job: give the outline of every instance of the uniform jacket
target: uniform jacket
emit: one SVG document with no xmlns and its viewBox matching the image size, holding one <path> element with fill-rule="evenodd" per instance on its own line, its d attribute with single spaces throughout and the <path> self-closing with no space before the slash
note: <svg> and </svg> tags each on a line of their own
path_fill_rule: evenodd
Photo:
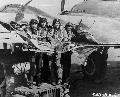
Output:
<svg viewBox="0 0 120 97">
<path fill-rule="evenodd" d="M 48 30 L 46 26 L 45 28 L 39 27 L 38 32 L 38 34 L 37 35 L 42 37 L 44 37 L 42 38 L 47 37 Z"/>
</svg>

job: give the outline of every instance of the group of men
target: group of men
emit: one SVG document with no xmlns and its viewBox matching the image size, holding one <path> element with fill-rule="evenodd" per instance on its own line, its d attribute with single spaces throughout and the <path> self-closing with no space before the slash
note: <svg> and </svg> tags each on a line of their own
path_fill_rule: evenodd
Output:
<svg viewBox="0 0 120 97">
<path fill-rule="evenodd" d="M 66 42 L 70 42 L 72 37 L 74 37 L 76 32 L 73 24 L 69 22 L 64 26 L 62 24 L 60 19 L 54 19 L 52 23 L 52 25 L 49 25 L 47 20 L 46 18 L 38 17 L 38 19 L 31 19 L 29 23 L 25 21 L 21 22 L 22 23 L 17 23 L 13 21 L 10 22 L 10 24 L 4 23 L 0 21 L 0 24 L 6 28 L 7 30 L 19 32 L 19 34 L 23 32 L 24 32 L 23 37 L 24 35 L 24 39 L 34 39 L 38 41 L 38 42 L 40 41 L 45 42 L 49 42 L 52 46 L 54 49 L 54 53 L 50 54 L 50 55 L 46 53 L 40 52 L 42 53 L 36 53 L 35 58 L 35 66 L 31 66 L 30 72 L 30 76 L 29 80 L 32 82 L 35 80 L 38 86 L 41 82 L 46 82 L 54 84 L 54 85 L 59 84 L 64 84 L 66 81 L 68 77 L 70 72 L 71 62 L 71 56 L 72 52 L 71 51 L 63 52 L 65 53 L 60 53 L 61 52 L 63 48 L 63 46 Z M 33 72 L 36 71 L 36 73 L 34 76 Z M 58 52 L 59 51 L 60 51 L 59 53 Z"/>
<path fill-rule="evenodd" d="M 74 28 L 72 23 L 67 23 L 64 28 L 62 25 L 60 19 L 54 19 L 52 25 L 48 25 L 47 19 L 45 18 L 39 18 L 39 21 L 32 19 L 29 24 L 29 29 L 31 33 L 32 34 L 28 34 L 31 36 L 39 41 L 48 42 L 52 45 L 54 46 L 54 48 L 55 52 L 49 55 L 50 54 L 44 53 L 36 53 L 35 59 L 36 65 L 36 75 L 34 76 L 38 76 L 35 79 L 37 83 L 37 85 L 41 84 L 41 82 L 45 82 L 50 83 L 54 85 L 59 84 L 63 84 L 67 82 L 67 79 L 69 76 L 71 64 L 71 56 L 72 52 L 70 51 L 65 52 L 63 53 L 59 52 L 59 53 L 56 51 L 62 51 L 63 44 L 66 42 L 70 42 L 72 37 L 74 36 L 74 31 L 73 33 Z M 34 77 L 31 79 L 34 80 Z M 33 73 L 29 74 L 32 75 Z M 32 70 L 30 71 L 35 71 L 33 70 Z"/>
<path fill-rule="evenodd" d="M 32 19 L 29 24 L 30 28 L 29 27 L 32 37 L 33 38 L 37 38 L 38 41 L 48 42 L 52 45 L 54 45 L 54 49 L 55 51 L 54 53 L 50 55 L 46 53 L 36 53 L 36 74 L 38 79 L 36 81 L 38 86 L 41 82 L 49 82 L 53 84 L 53 85 L 60 84 L 65 84 L 67 81 L 69 77 L 71 65 L 71 57 L 72 51 L 67 51 L 63 53 L 62 54 L 62 49 L 63 49 L 65 45 L 69 45 L 66 43 L 76 42 L 74 43 L 79 43 L 83 42 L 86 43 L 97 44 L 97 42 L 94 38 L 90 33 L 86 33 L 86 31 L 84 31 L 82 26 L 80 25 L 82 24 L 74 25 L 69 22 L 67 23 L 63 26 L 61 23 L 60 19 L 54 19 L 52 25 L 49 25 L 47 20 L 46 18 L 42 18 L 38 17 L 39 21 Z M 61 52 L 58 52 L 59 51 Z"/>
<path fill-rule="evenodd" d="M 78 25 L 73 25 L 73 24 L 69 22 L 67 23 L 63 26 L 60 19 L 54 19 L 51 26 L 50 24 L 49 26 L 47 19 L 42 17 L 39 17 L 38 15 L 38 19 L 31 19 L 29 23 L 25 21 L 21 22 L 21 24 L 19 24 L 13 21 L 10 22 L 10 24 L 4 23 L 0 21 L 0 24 L 4 26 L 7 29 L 11 31 L 19 31 L 19 33 L 25 32 L 24 33 L 26 34 L 22 34 L 28 39 L 34 39 L 38 41 L 47 42 L 48 42 L 52 45 L 54 49 L 54 53 L 50 54 L 45 53 L 43 52 L 39 52 L 35 54 L 35 66 L 31 66 L 29 79 L 32 83 L 35 80 L 38 86 L 41 82 L 46 82 L 51 83 L 55 85 L 58 84 L 62 84 L 66 83 L 69 76 L 71 65 L 71 57 L 72 51 L 67 51 L 63 53 L 62 52 L 63 46 L 67 45 L 68 42 L 79 42 L 96 43 L 96 41 L 89 35 L 84 33 L 82 26 L 80 24 Z M 36 71 L 36 74 L 34 74 L 34 71 Z M 93 41 L 90 41 L 91 40 Z M 59 51 L 61 52 L 58 52 Z"/>
<path fill-rule="evenodd" d="M 50 54 L 49 54 L 45 52 L 38 52 L 34 54 L 36 55 L 32 57 L 34 57 L 31 61 L 29 74 L 26 76 L 28 76 L 28 80 L 32 83 L 35 81 L 37 86 L 38 86 L 45 82 L 45 83 L 49 83 L 53 85 L 57 85 L 58 84 L 63 85 L 67 83 L 68 83 L 69 76 L 70 72 L 71 64 L 71 59 L 72 51 L 69 50 L 65 52 L 62 52 L 62 49 L 71 42 L 75 42 L 77 43 L 81 42 L 92 43 L 97 43 L 92 37 L 91 39 L 91 35 L 84 33 L 84 32 L 80 24 L 76 26 L 69 22 L 67 23 L 63 26 L 60 19 L 54 19 L 52 23 L 52 25 L 49 25 L 47 20 L 46 18 L 38 17 L 38 19 L 31 19 L 29 23 L 25 21 L 20 24 L 17 23 L 13 21 L 10 22 L 10 24 L 4 23 L 0 21 L 0 24 L 6 28 L 7 30 L 14 31 L 19 31 L 19 33 L 23 33 L 21 32 L 27 33 L 22 35 L 25 35 L 26 39 L 36 39 L 34 40 L 45 42 L 49 42 L 54 48 L 54 53 Z M 35 57 L 35 61 L 34 59 Z M 32 64 L 33 63 L 35 64 Z"/>
</svg>

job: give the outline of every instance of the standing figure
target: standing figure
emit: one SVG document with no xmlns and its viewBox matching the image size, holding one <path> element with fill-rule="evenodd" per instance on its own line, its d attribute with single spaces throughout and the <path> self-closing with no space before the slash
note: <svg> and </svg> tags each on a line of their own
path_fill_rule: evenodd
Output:
<svg viewBox="0 0 120 97">
<path fill-rule="evenodd" d="M 58 51 L 61 51 L 62 46 L 63 34 L 63 30 L 59 19 L 54 19 L 53 22 L 52 27 L 53 25 L 53 29 L 51 33 L 51 43 L 54 47 L 55 52 L 53 54 L 51 57 L 53 58 L 51 58 L 52 60 L 50 62 L 51 72 L 51 76 L 52 84 L 61 84 L 62 82 L 62 73 L 63 69 L 62 71 L 61 58 L 61 52 Z"/>
<path fill-rule="evenodd" d="M 37 76 L 38 74 L 37 79 L 38 77 L 37 81 L 37 85 L 43 83 L 41 82 L 45 82 L 49 83 L 50 81 L 50 74 L 49 59 L 49 55 L 48 57 L 47 53 L 43 52 L 38 52 L 40 53 L 36 53 L 36 64 Z M 40 18 L 38 25 L 38 40 L 44 42 L 48 42 L 47 36 L 48 30 L 48 23 L 46 18 Z"/>
<path fill-rule="evenodd" d="M 38 32 L 39 30 L 38 37 L 39 35 L 41 39 L 40 40 L 44 42 L 48 41 L 47 40 L 47 36 L 48 28 L 48 23 L 46 18 L 40 18 L 38 25 Z"/>
<path fill-rule="evenodd" d="M 29 38 L 32 39 L 30 38 L 36 39 L 38 32 L 37 27 L 38 25 L 38 21 L 35 19 L 31 19 L 29 23 L 29 27 L 27 31 L 28 38 Z M 29 81 L 30 79 L 31 84 L 33 84 L 34 79 L 36 81 L 38 80 L 34 77 L 36 77 L 35 73 L 36 69 L 35 59 L 35 55 L 34 55 L 32 56 L 30 61 L 31 61 L 30 67 L 30 71 L 28 75 Z"/>
<path fill-rule="evenodd" d="M 63 38 L 63 31 L 64 31 L 60 21 L 60 19 L 54 19 L 52 24 L 53 28 L 53 38 L 54 38 L 56 42 L 61 42 Z"/>
<path fill-rule="evenodd" d="M 75 36 L 74 35 L 75 31 L 72 23 L 68 22 L 65 26 L 64 39 L 64 41 L 71 41 L 71 38 Z"/>
<path fill-rule="evenodd" d="M 62 84 L 66 83 L 69 77 L 71 65 L 71 57 L 72 51 L 68 51 L 64 53 L 62 53 L 61 57 L 62 55 L 61 59 L 61 63 L 63 67 L 63 73 Z M 73 37 L 75 32 L 73 31 L 75 31 L 72 23 L 67 23 L 65 26 L 66 33 L 65 31 L 64 34 L 64 41 L 69 42 L 71 41 L 72 37 Z"/>
<path fill-rule="evenodd" d="M 37 29 L 38 25 L 38 21 L 35 19 L 31 19 L 30 23 L 29 21 L 29 27 L 30 25 L 29 29 L 30 33 L 28 33 L 32 36 L 30 37 L 36 39 L 38 34 L 38 30 Z"/>
</svg>

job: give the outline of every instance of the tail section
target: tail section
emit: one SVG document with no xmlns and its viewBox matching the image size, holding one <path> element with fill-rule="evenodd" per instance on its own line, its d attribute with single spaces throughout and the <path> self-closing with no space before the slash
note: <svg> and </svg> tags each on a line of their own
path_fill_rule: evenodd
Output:
<svg viewBox="0 0 120 97">
<path fill-rule="evenodd" d="M 29 1 L 19 9 L 17 15 L 16 13 L 15 21 L 17 22 L 23 19 L 24 17 L 24 13 L 23 13 L 25 9 L 25 7 L 33 0 L 31 0 Z"/>
<path fill-rule="evenodd" d="M 23 12 L 19 12 L 16 14 L 15 21 L 17 22 L 23 19 L 24 17 L 24 16 Z"/>
<path fill-rule="evenodd" d="M 62 0 L 61 3 L 61 12 L 65 11 L 64 10 L 65 0 Z"/>
</svg>

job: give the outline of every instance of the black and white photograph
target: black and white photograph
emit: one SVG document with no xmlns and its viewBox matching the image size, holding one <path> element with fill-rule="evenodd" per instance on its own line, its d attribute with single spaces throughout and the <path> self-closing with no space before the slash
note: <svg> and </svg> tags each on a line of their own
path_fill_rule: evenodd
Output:
<svg viewBox="0 0 120 97">
<path fill-rule="evenodd" d="M 0 0 L 0 97 L 120 97 L 120 0 Z"/>
</svg>

